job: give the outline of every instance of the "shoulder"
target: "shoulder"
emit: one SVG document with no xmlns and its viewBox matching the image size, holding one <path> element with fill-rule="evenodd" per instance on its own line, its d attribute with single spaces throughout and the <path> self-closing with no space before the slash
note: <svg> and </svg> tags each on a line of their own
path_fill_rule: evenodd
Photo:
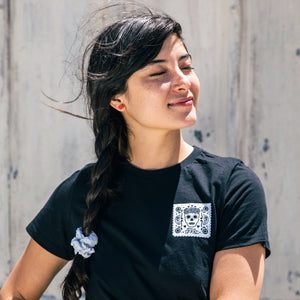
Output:
<svg viewBox="0 0 300 300">
<path fill-rule="evenodd" d="M 222 169 L 231 169 L 236 165 L 241 162 L 242 162 L 240 159 L 232 157 L 225 157 L 210 153 L 198 147 L 194 146 L 195 152 L 196 153 L 194 161 L 195 164 L 199 163 L 202 164 L 207 165 L 211 168 Z"/>
<path fill-rule="evenodd" d="M 73 255 L 73 250 L 70 244 L 71 239 L 73 238 L 76 228 L 81 226 L 84 212 L 86 208 L 86 196 L 89 190 L 91 170 L 93 165 L 90 164 L 75 172 L 61 183 L 52 194 L 44 206 L 26 228 L 26 229 L 32 238 L 45 249 L 57 256 L 66 259 L 72 259 Z"/>
<path fill-rule="evenodd" d="M 193 186 L 197 189 L 200 196 L 208 202 L 214 202 L 216 222 L 218 229 L 217 251 L 226 249 L 251 245 L 257 243 L 262 243 L 267 250 L 267 257 L 270 253 L 267 230 L 267 211 L 264 191 L 260 180 L 256 174 L 239 159 L 230 157 L 223 157 L 212 154 L 195 147 L 196 155 L 193 161 L 189 166 L 189 171 L 193 178 Z"/>
<path fill-rule="evenodd" d="M 94 164 L 91 163 L 86 165 L 83 168 L 76 171 L 62 182 L 57 188 L 57 190 L 60 190 L 69 193 L 75 190 L 82 189 L 89 186 L 92 168 Z"/>
<path fill-rule="evenodd" d="M 210 153 L 195 146 L 194 156 L 192 161 L 188 166 L 188 171 L 194 182 L 199 182 L 199 184 L 207 186 L 210 191 L 212 186 L 217 189 L 219 193 L 226 197 L 230 195 L 232 192 L 236 191 L 237 187 L 242 187 L 246 189 L 258 192 L 258 191 L 263 195 L 263 189 L 260 180 L 257 175 L 238 158 L 228 157 L 223 157 Z"/>
<path fill-rule="evenodd" d="M 84 167 L 76 171 L 71 175 L 63 181 L 61 185 L 68 186 L 72 186 L 84 183 L 87 183 L 90 179 L 92 168 L 94 164 L 92 163 L 85 165 Z"/>
<path fill-rule="evenodd" d="M 90 180 L 93 164 L 91 163 L 76 171 L 62 182 L 57 187 L 52 194 L 49 200 L 46 204 L 46 207 L 51 207 L 52 205 L 59 206 L 68 206 L 75 202 L 79 199 L 83 199 L 83 203 L 85 204 L 85 197 L 87 193 L 90 188 Z"/>
<path fill-rule="evenodd" d="M 240 169 L 250 170 L 243 163 L 240 159 L 232 157 L 224 157 L 213 154 L 195 146 L 194 147 L 194 155 L 192 163 L 188 166 L 192 173 L 202 175 L 208 176 L 212 180 L 222 180 L 223 183 L 227 181 L 233 172 Z"/>
</svg>

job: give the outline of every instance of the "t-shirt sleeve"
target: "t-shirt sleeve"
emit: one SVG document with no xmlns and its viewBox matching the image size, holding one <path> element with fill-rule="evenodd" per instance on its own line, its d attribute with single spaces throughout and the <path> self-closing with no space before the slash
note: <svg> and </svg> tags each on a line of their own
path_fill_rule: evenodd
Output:
<svg viewBox="0 0 300 300">
<path fill-rule="evenodd" d="M 216 246 L 217 251 L 227 249 L 252 245 L 260 242 L 266 249 L 266 257 L 270 255 L 270 249 L 267 228 L 267 211 L 264 191 L 261 182 L 254 172 L 252 171 L 241 162 L 240 161 L 234 168 L 227 182 L 223 201 L 223 206 L 220 212 L 218 231 L 217 248 Z"/>
<path fill-rule="evenodd" d="M 73 249 L 70 244 L 70 242 L 75 233 L 70 222 L 71 204 L 74 183 L 77 173 L 74 174 L 57 187 L 45 205 L 26 228 L 26 229 L 29 234 L 38 244 L 51 253 L 61 258 L 69 260 L 73 259 Z"/>
</svg>

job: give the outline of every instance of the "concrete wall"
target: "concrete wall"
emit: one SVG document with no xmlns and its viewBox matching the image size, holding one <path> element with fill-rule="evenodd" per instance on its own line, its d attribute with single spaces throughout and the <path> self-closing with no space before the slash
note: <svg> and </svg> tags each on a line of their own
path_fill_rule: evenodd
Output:
<svg viewBox="0 0 300 300">
<path fill-rule="evenodd" d="M 209 0 L 174 0 L 170 1 L 144 0 L 144 3 L 166 11 L 182 24 L 185 38 L 201 82 L 201 90 L 197 126 L 185 130 L 185 136 L 188 141 L 216 154 L 236 156 L 242 159 L 260 176 L 266 191 L 269 213 L 269 225 L 272 256 L 267 260 L 264 285 L 261 300 L 279 300 L 300 299 L 300 194 L 298 190 L 300 163 L 299 155 L 300 141 L 300 0 Z M 53 104 L 42 96 L 41 90 L 55 98 L 63 99 L 72 98 L 79 89 L 78 82 L 71 75 L 75 72 L 85 35 L 78 28 L 87 18 L 87 13 L 104 1 L 56 0 L 0 0 L 0 137 L 0 287 L 29 240 L 24 228 L 45 202 L 55 187 L 72 172 L 93 159 L 93 136 L 87 122 L 56 112 L 42 105 L 41 101 Z M 60 299 L 58 285 L 64 274 L 60 274 L 47 290 L 43 299 Z M 80 114 L 85 114 L 82 100 L 73 104 L 56 106 Z M 100 19 L 100 23 L 119 15 L 120 11 L 113 11 Z"/>
</svg>

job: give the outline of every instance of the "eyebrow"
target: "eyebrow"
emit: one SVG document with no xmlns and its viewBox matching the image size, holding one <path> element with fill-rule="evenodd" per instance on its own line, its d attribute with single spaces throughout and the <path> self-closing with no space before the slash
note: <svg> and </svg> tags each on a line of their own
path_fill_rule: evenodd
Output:
<svg viewBox="0 0 300 300">
<path fill-rule="evenodd" d="M 159 63 L 166 63 L 167 61 L 168 60 L 158 59 L 157 60 L 153 60 L 147 64 L 150 65 L 151 65 Z M 180 61 L 187 58 L 191 58 L 191 55 L 190 54 L 186 54 L 182 56 L 179 58 L 179 62 Z"/>
</svg>

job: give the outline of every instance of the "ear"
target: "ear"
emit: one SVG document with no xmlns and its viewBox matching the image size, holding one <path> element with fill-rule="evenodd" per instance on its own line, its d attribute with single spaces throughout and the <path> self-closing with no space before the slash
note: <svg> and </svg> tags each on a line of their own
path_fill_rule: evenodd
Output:
<svg viewBox="0 0 300 300">
<path fill-rule="evenodd" d="M 110 105 L 115 109 L 119 111 L 120 111 L 120 112 L 125 110 L 125 106 L 120 99 L 116 98 L 112 98 L 110 102 Z"/>
</svg>

